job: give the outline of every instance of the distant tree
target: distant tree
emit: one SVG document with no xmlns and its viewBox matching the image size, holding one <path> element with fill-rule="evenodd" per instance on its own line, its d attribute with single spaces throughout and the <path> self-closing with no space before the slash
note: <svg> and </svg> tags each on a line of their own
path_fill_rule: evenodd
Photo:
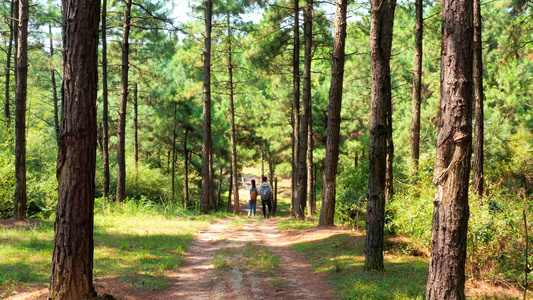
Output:
<svg viewBox="0 0 533 300">
<path fill-rule="evenodd" d="M 304 38 L 305 52 L 304 56 L 303 93 L 303 105 L 307 128 L 305 132 L 307 145 L 302 148 L 307 150 L 307 163 L 305 171 L 308 173 L 305 175 L 307 194 L 307 204 L 308 216 L 312 216 L 315 212 L 315 202 L 313 184 L 313 138 L 312 115 L 311 70 L 312 64 L 313 30 L 314 4 L 313 0 L 307 0 L 307 3 L 304 18 Z M 302 201 L 306 201 L 305 197 L 301 200 Z"/>
<path fill-rule="evenodd" d="M 418 166 L 420 151 L 420 127 L 421 129 L 420 120 L 421 96 L 422 63 L 423 51 L 423 0 L 416 0 L 415 3 L 415 51 L 414 55 L 413 84 L 412 111 L 412 118 L 410 138 L 411 140 L 410 149 L 411 161 L 414 171 Z"/>
<path fill-rule="evenodd" d="M 117 180 L 117 201 L 120 202 L 124 201 L 126 197 L 126 171 L 125 148 L 126 124 L 126 120 L 128 95 L 129 73 L 129 38 L 131 27 L 131 16 L 132 0 L 126 0 L 124 10 L 124 18 L 122 38 L 121 86 L 120 101 L 118 119 L 117 142 L 118 151 L 117 154 L 118 167 Z"/>
<path fill-rule="evenodd" d="M 54 64 L 50 64 L 50 73 L 51 77 L 50 77 L 52 88 L 52 92 L 54 111 L 54 127 L 56 135 L 56 141 L 59 145 L 60 128 L 59 119 L 59 99 L 57 91 L 57 84 L 55 74 L 55 69 L 53 65 Z M 54 52 L 53 37 L 52 26 L 50 22 L 48 25 L 50 39 L 50 60 L 52 61 L 54 56 Z"/>
<path fill-rule="evenodd" d="M 110 179 L 109 156 L 109 108 L 108 85 L 108 70 L 107 47 L 107 0 L 102 0 L 101 34 L 102 46 L 101 65 L 102 63 L 102 98 L 103 102 L 102 117 L 102 150 L 104 174 L 103 199 L 103 205 L 105 205 L 107 198 L 108 200 L 110 189 Z"/>
<path fill-rule="evenodd" d="M 304 43 L 305 47 L 303 81 L 303 89 L 301 111 L 300 131 L 299 136 L 299 146 L 297 170 L 296 199 L 298 218 L 303 218 L 307 201 L 308 167 L 307 163 L 308 149 L 308 142 L 309 136 L 308 134 L 311 111 L 311 78 L 312 42 L 313 2 L 312 0 L 308 0 L 304 16 Z"/>
<path fill-rule="evenodd" d="M 22 220 L 26 219 L 27 199 L 26 174 L 26 113 L 27 91 L 28 63 L 28 34 L 29 12 L 29 4 L 28 0 L 19 0 L 19 15 L 17 52 L 15 80 L 16 87 L 15 94 L 16 109 L 15 114 L 15 134 L 16 138 L 15 153 L 15 172 L 16 178 L 15 197 L 14 220 Z"/>
<path fill-rule="evenodd" d="M 93 261 L 94 243 L 93 239 L 94 217 L 96 149 L 97 143 L 96 135 L 97 119 L 96 111 L 98 64 L 97 50 L 100 1 L 62 0 L 63 24 L 62 30 L 63 38 L 63 116 L 57 166 L 58 192 L 58 202 L 56 212 L 54 245 L 50 288 L 48 299 L 92 299 L 96 297 L 93 281 Z"/>
<path fill-rule="evenodd" d="M 347 0 L 337 0 L 334 27 L 334 39 L 332 59 L 331 84 L 329 91 L 329 103 L 327 127 L 326 148 L 326 155 L 324 165 L 322 204 L 319 220 L 319 226 L 334 225 L 335 202 L 336 190 L 336 179 L 338 164 L 339 149 L 340 119 L 344 73 L 345 53 L 346 27 Z"/>
<path fill-rule="evenodd" d="M 304 216 L 297 198 L 298 172 L 298 162 L 300 150 L 300 144 L 299 139 L 301 138 L 299 130 L 300 126 L 300 75 L 299 64 L 300 66 L 299 58 L 300 54 L 299 21 L 299 0 L 294 0 L 293 48 L 292 65 L 293 77 L 293 91 L 292 114 L 291 118 L 293 131 L 292 136 L 292 168 L 291 191 L 292 189 L 291 198 L 291 216 L 296 217 Z"/>
<path fill-rule="evenodd" d="M 430 267 L 426 290 L 426 299 L 465 299 L 465 266 L 467 243 L 467 233 L 469 214 L 468 198 L 472 134 L 472 121 L 471 110 L 473 93 L 472 84 L 473 4 L 473 0 L 443 0 L 442 19 L 440 121 L 437 141 L 435 167 L 433 181 L 436 187 L 433 216 Z"/>
<path fill-rule="evenodd" d="M 214 196 L 213 184 L 212 161 L 212 140 L 211 117 L 211 44 L 212 22 L 212 8 L 213 4 L 212 0 L 205 0 L 205 31 L 203 57 L 204 61 L 203 94 L 203 129 L 202 152 L 202 171 L 201 169 L 202 181 L 201 209 L 204 214 L 209 213 L 211 200 Z"/>
<path fill-rule="evenodd" d="M 391 169 L 388 163 L 388 158 L 391 154 L 390 144 L 392 132 L 391 81 L 390 61 L 392 44 L 394 15 L 396 4 L 396 0 L 389 0 L 383 1 L 371 0 L 371 21 L 370 42 L 372 66 L 372 91 L 370 137 L 370 160 L 366 227 L 367 225 L 365 260 L 365 269 L 383 270 L 383 241 L 385 218 L 386 183 L 387 171 Z"/>
<path fill-rule="evenodd" d="M 10 7 L 10 19 L 8 20 L 9 30 L 8 47 L 7 45 L 6 62 L 5 85 L 4 97 L 5 96 L 4 102 L 4 106 L 5 126 L 9 127 L 11 122 L 10 101 L 10 86 L 11 82 L 10 78 L 12 70 L 11 60 L 12 54 L 15 31 L 14 26 L 15 12 L 16 6 L 15 2 L 18 2 L 18 0 L 11 0 Z"/>
<path fill-rule="evenodd" d="M 484 121 L 483 102 L 484 98 L 483 81 L 482 35 L 482 26 L 481 5 L 480 0 L 473 0 L 474 27 L 473 48 L 473 66 L 474 70 L 473 74 L 474 88 L 474 99 L 475 105 L 474 110 L 475 116 L 474 167 L 473 191 L 478 195 L 482 197 L 484 188 L 484 153 L 483 149 L 484 141 Z"/>
</svg>

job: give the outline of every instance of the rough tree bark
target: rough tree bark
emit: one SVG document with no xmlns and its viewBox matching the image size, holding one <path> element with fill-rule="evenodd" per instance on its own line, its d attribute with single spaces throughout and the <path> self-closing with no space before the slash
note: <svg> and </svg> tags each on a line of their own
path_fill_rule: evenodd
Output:
<svg viewBox="0 0 533 300">
<path fill-rule="evenodd" d="M 129 37 L 131 26 L 131 14 L 132 0 L 127 0 L 125 3 L 122 43 L 121 90 L 120 104 L 119 107 L 117 141 L 118 145 L 117 160 L 118 164 L 117 183 L 117 201 L 121 202 L 125 200 L 126 180 L 125 143 L 126 129 L 127 103 L 128 99 L 129 67 Z"/>
<path fill-rule="evenodd" d="M 133 136 L 134 143 L 133 141 L 134 151 L 134 161 L 135 177 L 135 181 L 137 181 L 137 176 L 138 176 L 137 172 L 138 168 L 139 152 L 138 131 L 138 87 L 137 83 L 134 83 L 133 92 L 134 92 L 133 99 L 134 112 L 133 121 L 133 132 L 134 138 Z"/>
<path fill-rule="evenodd" d="M 311 110 L 311 70 L 312 48 L 312 34 L 313 12 L 313 0 L 308 0 L 304 18 L 304 43 L 305 47 L 303 80 L 303 89 L 301 111 L 302 110 L 300 128 L 298 165 L 297 179 L 296 202 L 299 207 L 296 212 L 300 214 L 296 216 L 303 220 L 307 202 L 308 192 L 307 186 L 308 182 L 307 175 L 308 177 L 307 163 L 309 134 L 308 134 Z"/>
<path fill-rule="evenodd" d="M 472 129 L 471 109 L 473 93 L 472 86 L 473 0 L 443 0 L 441 67 L 441 93 L 439 131 L 437 139 L 435 168 L 433 180 L 436 187 L 432 229 L 431 256 L 430 268 L 426 290 L 426 299 L 465 299 L 465 266 L 467 242 L 467 233 L 469 214 L 468 196 L 471 153 Z"/>
<path fill-rule="evenodd" d="M 27 199 L 26 172 L 26 112 L 27 90 L 28 60 L 28 41 L 29 4 L 27 0 L 19 0 L 19 12 L 17 54 L 15 80 L 16 85 L 15 96 L 16 107 L 15 108 L 15 134 L 16 138 L 15 151 L 15 175 L 16 179 L 15 194 L 14 220 L 22 220 L 26 219 Z"/>
<path fill-rule="evenodd" d="M 102 0 L 102 13 L 101 28 L 102 36 L 101 34 L 102 52 L 102 97 L 103 101 L 102 118 L 102 124 L 103 128 L 102 137 L 103 143 L 102 150 L 104 173 L 103 202 L 104 207 L 110 192 L 110 181 L 109 158 L 109 128 L 108 91 L 108 73 L 107 69 L 108 65 L 107 56 L 107 0 Z"/>
<path fill-rule="evenodd" d="M 319 220 L 319 226 L 334 225 L 335 200 L 336 188 L 336 178 L 338 165 L 339 145 L 340 123 L 340 116 L 342 101 L 342 93 L 344 73 L 345 51 L 346 28 L 347 0 L 336 0 L 336 10 L 334 26 L 334 39 L 332 59 L 332 64 L 331 83 L 329 93 L 329 101 L 326 144 L 326 155 L 324 165 L 322 205 Z"/>
<path fill-rule="evenodd" d="M 203 128 L 202 151 L 202 171 L 201 169 L 202 179 L 201 209 L 204 214 L 206 214 L 210 211 L 210 203 L 213 196 L 213 183 L 211 153 L 212 146 L 211 113 L 211 87 L 210 83 L 211 77 L 211 43 L 212 21 L 212 0 L 205 0 L 205 35 L 203 55 L 204 59 L 204 64 L 203 68 L 204 72 L 203 85 Z"/>
<path fill-rule="evenodd" d="M 292 59 L 293 69 L 293 92 L 292 113 L 291 117 L 293 130 L 292 135 L 292 165 L 291 194 L 291 216 L 294 217 L 302 216 L 304 212 L 301 212 L 297 197 L 298 173 L 298 162 L 300 150 L 299 134 L 300 122 L 299 111 L 300 113 L 300 74 L 299 67 L 300 63 L 299 56 L 300 45 L 299 28 L 299 0 L 294 0 L 294 15 L 293 38 L 293 55 Z"/>
<path fill-rule="evenodd" d="M 420 120 L 421 98 L 422 61 L 423 57 L 423 0 L 415 0 L 415 13 L 416 17 L 415 24 L 415 44 L 413 78 L 412 114 L 412 120 L 410 136 L 410 150 L 411 162 L 413 171 L 417 170 L 419 161 L 420 145 L 420 131 L 421 127 Z"/>
<path fill-rule="evenodd" d="M 96 127 L 97 116 L 96 112 L 98 60 L 97 53 L 100 1 L 62 0 L 63 26 L 63 115 L 57 167 L 58 191 L 58 201 L 56 213 L 54 246 L 49 299 L 94 299 L 96 294 L 93 282 L 93 242 L 96 151 L 97 142 Z"/>
<path fill-rule="evenodd" d="M 371 113 L 370 144 L 369 163 L 370 161 L 366 225 L 367 229 L 365 259 L 365 269 L 383 270 L 383 240 L 386 192 L 387 160 L 390 153 L 388 147 L 392 146 L 389 142 L 392 134 L 391 129 L 391 86 L 390 63 L 393 29 L 394 13 L 396 4 L 396 0 L 371 0 L 371 27 L 370 40 L 372 67 L 372 90 Z"/>
<path fill-rule="evenodd" d="M 185 128 L 184 139 L 183 143 L 184 159 L 184 208 L 187 208 L 189 201 L 189 170 L 188 162 L 189 158 L 188 143 L 188 138 L 189 128 Z"/>
<path fill-rule="evenodd" d="M 474 12 L 474 23 L 473 66 L 474 70 L 473 77 L 474 91 L 475 115 L 474 168 L 473 190 L 477 195 L 482 196 L 484 188 L 484 153 L 483 149 L 484 143 L 484 120 L 483 103 L 484 99 L 483 82 L 482 40 L 482 21 L 480 4 L 480 0 L 474 0 L 473 2 Z"/>
</svg>

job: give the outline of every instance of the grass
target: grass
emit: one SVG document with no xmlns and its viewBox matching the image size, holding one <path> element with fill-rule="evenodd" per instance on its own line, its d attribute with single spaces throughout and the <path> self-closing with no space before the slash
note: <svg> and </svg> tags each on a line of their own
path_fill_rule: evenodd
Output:
<svg viewBox="0 0 533 300">
<path fill-rule="evenodd" d="M 317 272 L 324 273 L 341 299 L 424 299 L 425 293 L 425 285 L 428 273 L 428 262 L 427 258 L 406 255 L 389 243 L 391 250 L 385 254 L 385 272 L 364 271 L 364 237 L 356 233 L 338 234 L 319 240 L 295 244 L 293 248 L 301 253 L 309 262 L 312 268 Z M 292 220 L 282 223 L 282 227 L 291 230 L 300 230 L 309 227 L 309 222 Z"/>
<path fill-rule="evenodd" d="M 156 207 L 147 206 L 141 209 L 118 207 L 108 208 L 105 214 L 98 210 L 95 216 L 94 245 L 94 278 L 117 277 L 122 281 L 132 283 L 136 288 L 157 289 L 165 289 L 168 284 L 165 278 L 165 273 L 181 265 L 186 246 L 193 240 L 193 233 L 217 216 L 187 216 L 183 214 L 179 217 L 175 217 L 172 212 L 162 212 Z M 4 298 L 14 291 L 28 287 L 46 287 L 49 282 L 53 247 L 53 221 L 40 221 L 32 227 L 0 228 L 0 298 Z"/>
<path fill-rule="evenodd" d="M 243 253 L 243 258 L 247 265 L 255 271 L 262 273 L 275 273 L 280 264 L 280 259 L 274 255 L 271 251 L 264 247 L 259 246 L 248 243 L 244 248 Z"/>
</svg>

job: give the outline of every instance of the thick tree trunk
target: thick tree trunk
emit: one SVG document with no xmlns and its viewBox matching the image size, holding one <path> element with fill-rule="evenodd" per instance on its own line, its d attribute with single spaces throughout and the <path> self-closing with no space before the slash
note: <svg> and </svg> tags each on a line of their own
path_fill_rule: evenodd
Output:
<svg viewBox="0 0 533 300">
<path fill-rule="evenodd" d="M 436 187 L 436 194 L 434 200 L 434 212 L 433 217 L 430 267 L 426 291 L 426 299 L 465 299 L 465 266 L 467 242 L 467 233 L 469 214 L 468 195 L 471 160 L 472 124 L 471 108 L 473 95 L 472 86 L 472 80 L 473 0 L 443 0 L 442 32 L 440 121 L 437 142 L 435 168 L 433 180 Z"/>
<path fill-rule="evenodd" d="M 6 128 L 10 126 L 11 121 L 10 100 L 10 77 L 12 70 L 11 61 L 13 44 L 14 34 L 15 29 L 14 26 L 14 22 L 11 18 L 10 20 L 8 20 L 9 28 L 9 38 L 6 57 L 6 64 L 5 85 L 5 89 L 4 93 L 5 97 L 4 107 L 5 119 L 5 124 Z M 15 3 L 19 0 L 11 0 L 10 15 L 13 19 L 15 14 Z"/>
<path fill-rule="evenodd" d="M 415 24 L 415 44 L 413 78 L 412 116 L 412 120 L 410 136 L 411 141 L 410 153 L 413 172 L 417 170 L 419 161 L 420 145 L 420 135 L 421 125 L 420 121 L 421 97 L 422 62 L 423 54 L 423 0 L 415 0 L 415 13 L 416 17 Z"/>
<path fill-rule="evenodd" d="M 118 120 L 118 131 L 117 136 L 118 146 L 117 159 L 118 163 L 117 184 L 117 201 L 121 202 L 125 200 L 126 180 L 125 144 L 126 128 L 127 103 L 128 99 L 129 67 L 129 37 L 131 26 L 131 14 L 132 0 L 127 0 L 125 3 L 124 18 L 122 42 L 122 58 L 121 93 Z"/>
<path fill-rule="evenodd" d="M 110 192 L 110 181 L 109 158 L 109 123 L 108 119 L 109 115 L 108 106 L 108 81 L 107 66 L 108 66 L 107 55 L 107 0 L 102 0 L 102 11 L 101 30 L 102 34 L 101 38 L 102 48 L 102 93 L 103 105 L 102 116 L 103 130 L 102 137 L 103 141 L 102 150 L 104 173 L 103 202 L 104 207 Z"/>
<path fill-rule="evenodd" d="M 201 207 L 202 212 L 205 214 L 209 213 L 211 200 L 213 196 L 213 184 L 211 153 L 212 149 L 211 112 L 211 88 L 210 84 L 211 76 L 211 43 L 212 21 L 212 0 L 205 0 L 205 44 L 203 54 L 204 60 L 204 64 L 203 68 L 204 72 L 203 85 L 203 128 L 202 151 L 202 184 Z"/>
<path fill-rule="evenodd" d="M 293 91 L 292 114 L 292 125 L 293 129 L 292 136 L 292 165 L 291 194 L 291 217 L 297 217 L 303 215 L 300 208 L 297 197 L 298 173 L 298 163 L 300 147 L 299 137 L 300 119 L 299 115 L 300 109 L 300 91 L 299 50 L 300 46 L 299 31 L 299 0 L 294 0 L 294 12 L 293 43 L 293 55 L 292 59 L 293 67 Z"/>
<path fill-rule="evenodd" d="M 239 214 L 240 210 L 238 176 L 238 170 L 236 146 L 236 132 L 235 119 L 234 96 L 233 76 L 232 53 L 232 41 L 231 24 L 230 15 L 228 11 L 227 16 L 228 44 L 228 83 L 229 87 L 230 107 L 231 135 L 231 154 L 232 164 L 233 192 L 234 196 L 233 200 L 234 204 L 234 214 Z"/>
<path fill-rule="evenodd" d="M 187 206 L 189 202 L 189 180 L 188 175 L 189 171 L 188 162 L 189 158 L 188 143 L 188 135 L 189 129 L 185 128 L 184 140 L 183 144 L 184 156 L 184 208 L 187 208 Z"/>
<path fill-rule="evenodd" d="M 59 117 L 59 113 L 58 104 L 59 100 L 58 98 L 56 82 L 55 75 L 55 71 L 53 67 L 53 63 L 50 66 L 51 79 L 52 91 L 53 95 L 54 117 L 54 124 L 56 135 L 56 139 L 58 146 L 59 144 L 60 130 Z M 51 24 L 48 24 L 49 33 L 50 37 L 50 55 L 51 61 L 53 61 L 54 53 L 53 40 L 53 36 Z"/>
<path fill-rule="evenodd" d="M 96 104 L 98 83 L 97 76 L 98 71 L 97 62 L 98 28 L 100 1 L 62 0 L 63 22 L 63 115 L 57 168 L 58 190 L 58 201 L 56 213 L 53 259 L 49 299 L 92 299 L 96 297 L 93 281 L 93 243 L 96 149 L 97 143 L 96 132 L 97 125 Z"/>
<path fill-rule="evenodd" d="M 18 48 L 17 53 L 17 61 L 16 66 L 17 70 L 15 74 L 16 89 L 15 98 L 16 103 L 15 120 L 15 134 L 16 138 L 15 153 L 15 173 L 16 179 L 14 216 L 15 220 L 22 220 L 26 219 L 27 199 L 26 174 L 26 111 L 27 89 L 28 61 L 28 41 L 29 4 L 27 0 L 19 0 Z"/>
<path fill-rule="evenodd" d="M 367 215 L 366 225 L 367 229 L 366 240 L 365 269 L 383 270 L 383 243 L 387 170 L 387 160 L 390 155 L 389 149 L 392 132 L 391 131 L 391 85 L 390 66 L 394 13 L 396 1 L 392 0 L 381 1 L 377 0 L 371 0 L 371 30 L 370 37 L 372 68 L 372 97 L 371 110 L 369 186 L 368 190 Z"/>
<path fill-rule="evenodd" d="M 345 52 L 347 0 L 336 0 L 336 10 L 334 26 L 334 40 L 332 60 L 332 67 L 331 84 L 329 92 L 329 103 L 327 129 L 326 148 L 326 155 L 324 165 L 322 205 L 319 220 L 319 226 L 323 226 L 334 225 L 335 202 L 336 188 L 336 178 L 338 165 L 339 147 L 340 121 L 344 72 Z"/>
<path fill-rule="evenodd" d="M 297 217 L 303 220 L 307 201 L 307 177 L 308 173 L 307 168 L 307 163 L 306 159 L 308 154 L 308 144 L 309 116 L 311 113 L 311 108 L 310 104 L 311 100 L 311 73 L 312 39 L 313 5 L 313 0 L 308 0 L 305 14 L 304 27 L 305 49 L 304 64 L 303 81 L 302 110 L 300 127 L 298 169 L 298 178 L 296 194 L 298 209 L 295 211 L 298 213 Z"/>
<path fill-rule="evenodd" d="M 474 71 L 473 75 L 474 89 L 475 113 L 475 131 L 474 154 L 474 171 L 473 190 L 477 195 L 482 196 L 484 188 L 484 153 L 483 149 L 484 141 L 484 120 L 483 103 L 484 99 L 483 80 L 482 42 L 482 21 L 480 4 L 480 0 L 473 0 L 474 14 L 474 42 L 473 57 Z"/>
</svg>

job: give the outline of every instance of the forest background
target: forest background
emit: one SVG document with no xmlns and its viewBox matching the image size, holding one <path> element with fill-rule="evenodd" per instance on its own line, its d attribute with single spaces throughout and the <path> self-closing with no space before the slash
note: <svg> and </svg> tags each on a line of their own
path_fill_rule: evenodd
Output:
<svg viewBox="0 0 533 300">
<path fill-rule="evenodd" d="M 129 39 L 130 93 L 126 127 L 126 201 L 182 205 L 193 211 L 200 211 L 201 186 L 203 17 L 200 2 L 189 1 L 190 11 L 173 20 L 184 8 L 183 4 L 142 0 L 131 7 L 133 23 Z M 530 94 L 533 74 L 532 34 L 529 4 L 503 1 L 482 1 L 485 108 L 485 189 L 483 197 L 471 197 L 469 232 L 468 263 L 474 273 L 483 271 L 483 276 L 497 280 L 520 281 L 527 256 L 523 214 L 532 213 L 531 196 L 533 192 L 533 102 Z M 214 6 L 212 75 L 213 159 L 215 198 L 213 209 L 226 210 L 231 198 L 231 154 L 228 56 L 232 54 L 236 142 L 239 169 L 247 165 L 271 171 L 279 178 L 290 178 L 292 169 L 291 135 L 293 22 L 291 2 L 256 3 L 229 1 Z M 400 1 L 396 10 L 391 64 L 392 75 L 395 196 L 388 201 L 386 231 L 412 237 L 415 247 L 429 247 L 434 191 L 432 181 L 439 114 L 441 2 L 424 2 L 424 54 L 423 58 L 420 163 L 414 171 L 409 156 L 413 73 L 415 7 L 413 2 Z M 60 101 L 61 69 L 60 8 L 56 2 L 35 1 L 30 13 L 27 122 L 26 126 L 28 217 L 52 219 L 57 201 L 57 125 L 54 101 Z M 370 118 L 371 80 L 369 3 L 354 1 L 349 4 L 338 177 L 335 222 L 364 228 L 368 180 L 368 153 Z M 320 208 L 331 68 L 333 4 L 316 4 L 312 68 L 313 166 L 317 203 Z M 6 68 L 3 98 L 5 125 L 0 135 L 0 218 L 13 217 L 15 178 L 14 88 L 10 31 L 11 20 L 6 17 L 0 28 L 3 38 L 0 60 Z M 110 194 L 106 200 L 112 201 L 117 187 L 117 139 L 121 78 L 121 48 L 124 1 L 108 1 L 108 37 Z M 98 198 L 95 205 L 104 205 L 104 174 L 102 156 L 99 151 L 96 184 Z M 6 16 L 11 15 L 11 2 L 1 2 L 0 8 Z M 103 102 L 100 97 L 98 113 L 100 128 Z M 103 138 L 100 130 L 98 150 L 102 149 Z"/>
</svg>

